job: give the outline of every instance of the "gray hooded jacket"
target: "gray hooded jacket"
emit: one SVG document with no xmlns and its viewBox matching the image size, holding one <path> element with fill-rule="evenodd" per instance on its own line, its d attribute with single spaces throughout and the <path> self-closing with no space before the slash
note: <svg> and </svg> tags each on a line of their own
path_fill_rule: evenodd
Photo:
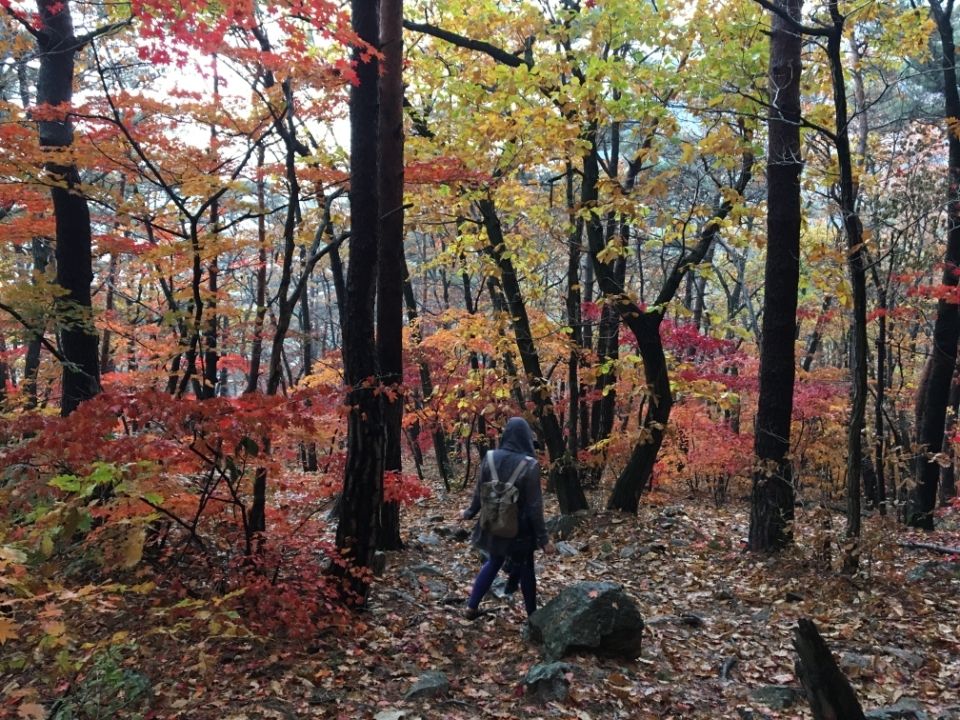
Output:
<svg viewBox="0 0 960 720">
<path fill-rule="evenodd" d="M 509 420 L 502 434 L 499 449 L 488 451 L 494 453 L 494 461 L 500 479 L 504 481 L 510 477 L 519 463 L 526 463 L 529 467 L 516 482 L 519 492 L 519 532 L 517 538 L 511 539 L 492 536 L 477 524 L 473 532 L 472 541 L 475 546 L 491 555 L 524 555 L 547 545 L 548 537 L 545 527 L 538 465 L 535 458 L 534 435 L 529 425 L 523 418 L 515 417 Z M 481 509 L 480 488 L 482 483 L 492 481 L 486 456 L 481 463 L 471 504 L 466 513 L 468 518 L 474 518 Z"/>
</svg>

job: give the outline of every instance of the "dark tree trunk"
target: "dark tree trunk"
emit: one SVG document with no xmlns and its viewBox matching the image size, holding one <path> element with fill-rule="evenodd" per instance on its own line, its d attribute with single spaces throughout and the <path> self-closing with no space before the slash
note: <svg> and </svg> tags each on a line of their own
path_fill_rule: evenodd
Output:
<svg viewBox="0 0 960 720">
<path fill-rule="evenodd" d="M 582 323 L 580 269 L 582 258 L 582 240 L 584 223 L 582 218 L 577 216 L 574 192 L 574 174 L 572 165 L 568 162 L 566 177 L 566 199 L 570 225 L 572 229 L 568 242 L 567 290 L 566 299 L 566 319 L 570 329 L 571 346 L 568 358 L 568 376 L 567 451 L 572 459 L 576 459 L 580 448 L 580 440 L 578 435 L 579 415 L 581 399 L 581 385 L 579 377 L 579 365 L 583 344 L 583 330 Z M 583 437 L 583 445 L 587 444 L 589 438 Z"/>
<path fill-rule="evenodd" d="M 872 274 L 877 293 L 877 301 L 880 314 L 878 321 L 878 332 L 876 342 L 876 389 L 874 401 L 874 467 L 876 475 L 876 503 L 881 515 L 887 515 L 887 494 L 885 465 L 886 461 L 884 405 L 888 371 L 887 364 L 887 321 L 886 314 L 888 309 L 887 288 L 881 281 L 875 262 L 872 266 Z"/>
<path fill-rule="evenodd" d="M 402 64 L 403 60 L 403 0 L 380 0 L 380 49 L 383 54 L 379 94 L 379 179 L 380 226 L 379 231 L 379 270 L 377 284 L 377 346 L 381 382 L 394 390 L 384 402 L 386 440 L 384 454 L 384 471 L 399 475 L 402 471 L 402 421 L 404 409 L 402 338 L 405 270 L 404 239 L 404 153 Z M 380 549 L 395 550 L 403 548 L 400 533 L 400 507 L 397 501 L 382 503 L 378 541 Z"/>
<path fill-rule="evenodd" d="M 115 295 L 114 288 L 117 277 L 117 254 L 111 254 L 108 270 L 108 274 L 106 286 L 105 312 L 108 318 L 112 321 L 111 315 L 115 309 Z M 113 372 L 115 368 L 112 356 L 112 333 L 108 326 L 103 332 L 101 343 L 100 358 L 99 362 L 101 375 Z"/>
<path fill-rule="evenodd" d="M 772 13 L 769 70 L 769 96 L 767 187 L 768 196 L 767 219 L 768 244 L 765 271 L 765 293 L 760 350 L 759 400 L 755 423 L 754 451 L 758 465 L 753 478 L 749 548 L 755 551 L 777 550 L 792 541 L 794 494 L 789 451 L 795 372 L 795 351 L 797 294 L 799 278 L 799 243 L 801 218 L 800 179 L 802 168 L 800 153 L 800 95 L 802 38 L 777 13 Z M 776 5 L 798 21 L 801 16 L 802 0 L 776 0 Z"/>
<path fill-rule="evenodd" d="M 79 174 L 75 166 L 48 162 L 44 168 L 59 182 L 51 190 L 56 228 L 55 254 L 57 265 L 56 283 L 67 292 L 57 300 L 61 319 L 60 344 L 63 357 L 61 415 L 68 416 L 83 401 L 92 397 L 100 391 L 98 340 L 92 317 L 91 284 L 93 280 L 91 223 L 87 201 L 82 192 Z M 72 105 L 75 55 L 80 44 L 74 33 L 69 0 L 37 0 L 40 26 L 37 38 L 40 60 L 36 99 L 39 106 Z M 62 149 L 72 145 L 73 129 L 69 116 L 38 122 L 41 148 Z"/>
<path fill-rule="evenodd" d="M 256 391 L 259 383 L 260 371 L 262 357 L 264 325 L 266 314 L 267 247 L 266 222 L 265 182 L 263 178 L 263 168 L 265 160 L 265 151 L 262 145 L 258 149 L 258 178 L 257 182 L 258 232 L 258 259 L 255 283 L 255 312 L 249 372 L 245 393 L 252 393 Z"/>
<path fill-rule="evenodd" d="M 443 428 L 437 419 L 434 424 L 432 434 L 438 471 L 446 489 L 449 490 L 452 474 L 449 458 L 449 443 Z M 419 346 L 422 339 L 422 334 L 420 329 L 415 295 L 404 256 L 402 272 L 404 279 L 404 298 L 409 324 L 412 329 L 413 341 L 419 352 Z M 433 395 L 434 390 L 429 365 L 421 356 L 418 364 L 423 402 L 429 402 Z"/>
<path fill-rule="evenodd" d="M 0 410 L 5 410 L 7 406 L 7 385 L 11 380 L 10 368 L 6 360 L 0 358 Z M 0 333 L 0 353 L 5 354 L 7 351 L 6 338 Z"/>
<path fill-rule="evenodd" d="M 805 372 L 809 372 L 822 341 L 823 330 L 829 316 L 829 312 L 833 302 L 833 295 L 825 296 L 813 330 L 810 335 L 807 342 L 807 346 L 801 366 Z"/>
<path fill-rule="evenodd" d="M 864 720 L 864 713 L 852 687 L 839 667 L 830 650 L 812 621 L 808 619 L 800 619 L 794 633 L 793 643 L 798 656 L 795 666 L 796 672 L 804 687 L 815 720 Z"/>
<path fill-rule="evenodd" d="M 31 409 L 37 406 L 38 399 L 37 386 L 44 330 L 43 326 L 32 328 L 27 339 L 27 348 L 24 369 L 23 391 L 26 408 Z M 50 257 L 50 249 L 48 241 L 44 238 L 37 237 L 32 240 L 32 251 L 34 270 L 34 277 L 32 281 L 35 285 L 38 278 L 46 273 Z"/>
<path fill-rule="evenodd" d="M 345 561 L 355 568 L 369 568 L 378 543 L 377 534 L 383 494 L 384 452 L 385 441 L 383 395 L 377 386 L 378 368 L 375 335 L 375 297 L 378 266 L 378 234 L 379 218 L 377 138 L 379 113 L 378 90 L 379 60 L 357 47 L 354 54 L 358 82 L 350 88 L 351 155 L 350 172 L 351 257 L 346 278 L 347 321 L 344 327 L 343 358 L 348 392 L 347 403 L 349 407 L 346 467 L 336 535 L 336 545 Z M 379 44 L 379 3 L 375 0 L 352 0 L 352 27 L 358 38 L 373 48 Z M 338 567 L 339 573 L 358 601 L 365 602 L 369 587 L 365 577 L 350 572 L 350 568 Z"/>
<path fill-rule="evenodd" d="M 205 399 L 217 396 L 218 380 L 218 347 L 219 317 L 217 313 L 217 301 L 219 266 L 218 258 L 214 254 L 208 266 L 208 287 L 209 299 L 207 305 L 206 329 L 204 333 L 204 345 L 202 395 Z M 218 205 L 215 201 L 211 206 L 211 233 L 217 233 L 219 221 Z"/>
<path fill-rule="evenodd" d="M 638 509 L 640 495 L 648 485 L 663 441 L 664 431 L 670 417 L 673 401 L 665 355 L 660 334 L 660 324 L 664 315 L 658 313 L 639 313 L 635 316 L 625 316 L 625 323 L 629 326 L 637 341 L 639 353 L 643 361 L 645 381 L 648 389 L 648 402 L 643 420 L 644 438 L 634 446 L 627 465 L 618 478 L 607 504 L 608 508 L 635 514 Z"/>
<path fill-rule="evenodd" d="M 942 467 L 940 481 L 940 497 L 941 503 L 947 503 L 957 495 L 955 474 L 956 454 L 949 440 L 956 434 L 958 409 L 960 409 L 960 373 L 955 373 L 949 399 L 949 412 L 945 434 L 945 452 L 949 447 L 949 463 Z"/>
<path fill-rule="evenodd" d="M 623 279 L 615 266 L 600 261 L 599 256 L 604 249 L 604 237 L 599 217 L 593 212 L 586 222 L 586 233 L 595 275 L 605 302 L 616 308 L 624 323 L 634 335 L 643 364 L 648 397 L 641 438 L 633 449 L 627 465 L 618 478 L 607 504 L 608 508 L 636 513 L 642 491 L 649 484 L 673 404 L 673 400 L 665 354 L 660 333 L 665 307 L 676 295 L 690 267 L 701 262 L 712 247 L 720 228 L 720 223 L 733 209 L 733 200 L 720 194 L 713 210 L 713 217 L 701 228 L 696 245 L 679 258 L 665 279 L 651 310 L 641 309 L 625 291 Z M 596 147 L 596 125 L 587 129 L 586 137 L 593 149 L 583 158 L 583 183 L 595 186 L 593 192 L 584 191 L 584 206 L 589 207 L 596 202 L 596 184 L 599 178 L 599 158 Z M 750 151 L 744 151 L 740 173 L 732 189 L 742 195 L 751 177 L 754 159 Z"/>
<path fill-rule="evenodd" d="M 543 374 L 516 272 L 512 262 L 505 252 L 506 248 L 501 225 L 493 201 L 488 198 L 477 202 L 488 236 L 487 253 L 497 264 L 501 274 L 500 280 L 506 300 L 520 358 L 552 465 L 549 484 L 555 488 L 562 513 L 568 514 L 588 507 L 576 467 L 567 455 L 561 426 L 556 414 L 549 385 Z"/>
<path fill-rule="evenodd" d="M 942 452 L 948 399 L 956 362 L 958 338 L 960 334 L 960 311 L 956 302 L 938 301 L 927 380 L 917 404 L 921 408 L 916 427 L 917 442 L 927 455 L 927 460 L 921 457 L 917 467 L 917 482 L 909 497 L 905 512 L 907 523 L 914 527 L 932 529 L 939 476 L 939 465 L 930 458 Z M 949 187 L 947 200 L 948 232 L 942 283 L 947 287 L 956 288 L 960 279 L 958 272 L 960 265 L 960 139 L 952 128 L 947 128 Z M 956 55 L 952 23 L 952 1 L 945 10 L 938 0 L 928 0 L 941 38 L 945 109 L 945 118 L 960 118 L 960 93 L 957 86 Z"/>
<path fill-rule="evenodd" d="M 827 52 L 831 67 L 836 127 L 835 143 L 840 174 L 839 185 L 840 209 L 847 242 L 853 304 L 850 333 L 851 407 L 847 438 L 847 538 L 859 538 L 861 526 L 861 475 L 863 464 L 863 434 L 867 396 L 867 377 L 866 278 L 866 255 L 863 245 L 863 227 L 856 209 L 857 191 L 853 175 L 853 166 L 849 134 L 846 87 L 841 56 L 845 19 L 838 9 L 837 2 L 831 0 L 829 7 L 834 29 L 827 41 Z M 851 570 L 858 564 L 857 551 L 854 546 L 847 554 L 844 565 Z"/>
</svg>

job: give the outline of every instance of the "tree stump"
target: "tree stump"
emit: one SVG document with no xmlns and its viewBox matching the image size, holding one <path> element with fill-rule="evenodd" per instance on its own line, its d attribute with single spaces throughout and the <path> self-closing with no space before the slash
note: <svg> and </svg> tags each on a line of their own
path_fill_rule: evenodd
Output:
<svg viewBox="0 0 960 720">
<path fill-rule="evenodd" d="M 796 672 L 806 692 L 815 720 L 865 720 L 864 712 L 849 681 L 839 667 L 829 648 L 812 621 L 808 619 L 800 619 L 794 633 L 793 643 L 799 657 L 795 665 Z"/>
</svg>

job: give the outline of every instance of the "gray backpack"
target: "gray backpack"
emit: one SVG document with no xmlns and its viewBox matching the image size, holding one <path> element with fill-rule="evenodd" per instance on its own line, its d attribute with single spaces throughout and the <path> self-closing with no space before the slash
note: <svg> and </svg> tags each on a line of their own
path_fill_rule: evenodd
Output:
<svg viewBox="0 0 960 720">
<path fill-rule="evenodd" d="M 519 463 L 508 480 L 504 482 L 499 479 L 494 458 L 494 451 L 489 451 L 486 456 L 490 472 L 490 481 L 481 484 L 480 491 L 481 508 L 480 515 L 480 527 L 494 537 L 510 539 L 515 538 L 519 531 L 519 489 L 516 484 L 518 479 L 529 467 L 529 457 Z"/>
</svg>

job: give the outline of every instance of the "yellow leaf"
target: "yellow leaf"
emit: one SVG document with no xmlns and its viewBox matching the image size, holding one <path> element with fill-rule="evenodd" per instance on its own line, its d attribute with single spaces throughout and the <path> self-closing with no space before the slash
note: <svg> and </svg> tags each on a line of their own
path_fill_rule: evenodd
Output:
<svg viewBox="0 0 960 720">
<path fill-rule="evenodd" d="M 0 546 L 0 559 L 18 563 L 26 563 L 27 557 L 25 553 L 15 548 L 8 546 Z"/>
<path fill-rule="evenodd" d="M 142 559 L 143 553 L 143 549 L 146 537 L 144 528 L 140 527 L 135 529 L 127 535 L 124 543 L 123 558 L 123 567 L 129 568 L 135 566 Z"/>
<path fill-rule="evenodd" d="M 19 638 L 18 629 L 19 629 L 19 625 L 8 618 L 0 617 L 0 646 L 4 645 L 9 640 L 14 640 Z"/>
</svg>

